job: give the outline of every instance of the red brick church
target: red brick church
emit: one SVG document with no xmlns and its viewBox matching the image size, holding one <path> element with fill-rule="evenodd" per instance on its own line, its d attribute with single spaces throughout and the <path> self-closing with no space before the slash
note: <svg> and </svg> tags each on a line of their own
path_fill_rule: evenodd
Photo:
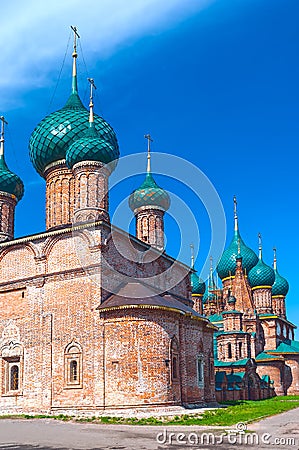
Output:
<svg viewBox="0 0 299 450">
<path fill-rule="evenodd" d="M 294 340 L 295 325 L 287 319 L 286 308 L 286 298 L 289 288 L 287 280 L 280 275 L 277 268 L 276 249 L 274 249 L 273 269 L 263 261 L 261 235 L 259 235 L 259 256 L 245 244 L 240 235 L 236 199 L 234 199 L 235 208 L 234 215 L 234 233 L 230 245 L 224 252 L 217 266 L 217 273 L 222 282 L 222 288 L 218 288 L 212 267 L 207 285 L 193 272 L 191 279 L 196 310 L 206 316 L 217 328 L 214 338 L 216 396 L 218 401 L 250 399 L 256 400 L 276 395 L 299 394 L 299 342 Z"/>
<path fill-rule="evenodd" d="M 176 261 L 164 252 L 164 214 L 170 203 L 169 195 L 156 184 L 151 172 L 149 152 L 147 172 L 144 183 L 131 194 L 129 204 L 136 218 L 136 236 L 131 236 L 110 224 L 108 182 L 109 176 L 116 166 L 119 155 L 117 138 L 111 126 L 93 111 L 93 80 L 90 84 L 91 91 L 89 110 L 84 107 L 78 94 L 76 64 L 76 31 L 74 41 L 72 84 L 71 94 L 62 108 L 43 119 L 32 133 L 29 146 L 32 164 L 46 183 L 46 230 L 34 235 L 14 238 L 14 210 L 24 191 L 23 182 L 7 167 L 4 156 L 5 121 L 2 116 L 0 163 L 0 344 L 1 359 L 0 382 L 0 413 L 38 412 L 100 415 L 102 410 L 147 407 L 195 406 L 215 401 L 213 334 L 217 329 L 205 316 L 194 309 L 191 296 L 190 267 Z"/>
<path fill-rule="evenodd" d="M 196 274 L 193 260 L 191 268 L 167 255 L 164 250 L 164 215 L 170 205 L 170 196 L 155 181 L 151 171 L 150 140 L 148 135 L 148 161 L 145 182 L 130 195 L 129 204 L 136 218 L 136 237 L 110 224 L 108 178 L 116 168 L 119 152 L 117 138 L 111 126 L 94 112 L 93 97 L 94 80 L 90 80 L 90 101 L 88 111 L 78 95 L 76 33 L 75 28 L 71 93 L 63 107 L 44 118 L 33 131 L 29 145 L 31 162 L 46 184 L 46 230 L 34 235 L 14 238 L 14 211 L 24 192 L 22 180 L 7 168 L 4 156 L 5 134 L 5 119 L 1 116 L 0 166 L 0 414 L 36 412 L 97 415 L 105 411 L 129 408 L 192 407 L 222 400 L 249 398 L 255 399 L 290 393 L 299 393 L 299 343 L 294 340 L 294 326 L 286 317 L 285 298 L 289 284 L 278 272 L 275 264 L 273 269 L 263 262 L 261 246 L 259 257 L 244 244 L 239 232 L 237 213 L 235 209 L 235 233 L 231 244 L 218 263 L 217 270 L 224 288 L 218 289 L 212 270 L 207 285 Z"/>
</svg>

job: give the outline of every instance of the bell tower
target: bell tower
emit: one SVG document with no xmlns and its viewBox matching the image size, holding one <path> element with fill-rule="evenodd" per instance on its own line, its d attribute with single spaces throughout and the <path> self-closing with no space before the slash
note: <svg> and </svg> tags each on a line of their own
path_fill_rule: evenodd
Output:
<svg viewBox="0 0 299 450">
<path fill-rule="evenodd" d="M 7 122 L 3 116 L 0 117 L 1 124 L 0 147 L 0 242 L 13 239 L 14 237 L 14 225 L 15 207 L 18 201 L 23 197 L 24 191 L 24 187 L 23 183 L 19 177 L 8 169 L 4 158 L 5 126 Z"/>
<path fill-rule="evenodd" d="M 152 175 L 151 168 L 151 137 L 148 133 L 145 137 L 148 141 L 147 158 L 147 168 L 146 177 L 142 185 L 131 194 L 129 200 L 129 205 L 134 213 L 136 222 L 136 237 L 142 241 L 163 252 L 165 246 L 164 237 L 164 217 L 165 211 L 170 207 L 170 198 L 167 192 L 158 186 Z"/>
</svg>

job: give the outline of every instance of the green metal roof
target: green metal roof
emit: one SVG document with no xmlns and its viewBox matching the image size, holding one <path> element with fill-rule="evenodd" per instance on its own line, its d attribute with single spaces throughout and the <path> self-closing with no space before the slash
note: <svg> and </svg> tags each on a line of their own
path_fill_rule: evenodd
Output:
<svg viewBox="0 0 299 450">
<path fill-rule="evenodd" d="M 83 105 L 77 92 L 74 90 L 71 94 L 64 107 L 57 111 L 52 113 L 46 117 L 37 125 L 30 138 L 29 147 L 31 161 L 38 173 L 42 175 L 46 166 L 51 163 L 65 158 L 68 147 L 76 140 L 83 137 L 88 129 L 88 125 L 89 113 Z M 95 126 L 100 136 L 106 143 L 112 147 L 116 155 L 118 151 L 118 145 L 116 136 L 111 126 L 102 118 L 94 114 L 94 120 Z"/>
<path fill-rule="evenodd" d="M 223 321 L 223 317 L 222 314 L 214 314 L 208 317 L 208 318 L 211 322 L 215 323 L 213 322 L 221 322 Z"/>
<path fill-rule="evenodd" d="M 192 294 L 196 294 L 203 295 L 206 289 L 206 285 L 204 281 L 198 276 L 196 272 L 191 272 L 190 276 L 190 280 L 192 289 Z"/>
<path fill-rule="evenodd" d="M 269 354 L 265 352 L 262 352 L 256 356 L 255 360 L 258 362 L 264 361 L 277 360 L 281 359 L 280 357 L 274 356 Z"/>
<path fill-rule="evenodd" d="M 299 353 L 299 342 L 297 341 L 286 340 L 285 342 L 279 344 L 279 346 L 274 350 L 268 350 L 269 354 L 274 353 L 282 354 L 287 353 L 287 354 L 291 353 L 291 354 L 295 353 Z"/>
<path fill-rule="evenodd" d="M 129 198 L 129 206 L 133 211 L 140 207 L 145 206 L 157 206 L 161 208 L 165 211 L 170 208 L 170 198 L 167 192 L 163 189 L 159 187 L 152 176 L 151 172 L 148 172 L 143 183 L 142 183 L 140 187 L 132 192 Z"/>
<path fill-rule="evenodd" d="M 287 280 L 281 276 L 277 270 L 278 269 L 274 270 L 275 276 L 275 281 L 272 287 L 272 295 L 275 296 L 279 295 L 286 296 L 288 292 L 289 288 L 289 284 Z"/>
<path fill-rule="evenodd" d="M 222 314 L 224 315 L 225 314 L 229 314 L 242 315 L 243 313 L 239 311 L 235 310 L 226 310 L 225 312 L 224 310 Z"/>
<path fill-rule="evenodd" d="M 227 362 L 216 360 L 214 362 L 215 367 L 241 367 L 246 366 L 246 365 L 250 359 L 251 358 L 246 358 L 244 359 L 231 362 Z"/>
<path fill-rule="evenodd" d="M 236 267 L 236 261 L 239 254 L 239 246 L 242 257 L 242 266 L 244 270 L 248 273 L 258 262 L 258 258 L 254 251 L 247 247 L 242 239 L 240 235 L 239 230 L 235 230 L 233 238 L 228 248 L 224 252 L 217 266 L 217 271 L 219 276 L 222 280 L 227 277 L 235 275 Z"/>
<path fill-rule="evenodd" d="M 3 154 L 0 157 L 0 191 L 11 194 L 16 196 L 19 201 L 22 198 L 24 193 L 24 186 L 22 180 L 15 174 L 9 170 L 7 166 Z"/>
<path fill-rule="evenodd" d="M 100 162 L 107 164 L 113 162 L 111 170 L 115 168 L 117 161 L 119 157 L 119 151 L 118 147 L 119 146 L 115 147 L 100 136 L 94 125 L 94 122 L 91 122 L 84 136 L 84 137 L 78 139 L 70 145 L 66 153 L 66 161 L 67 165 L 71 168 L 78 162 L 85 161 L 95 161 Z"/>
<path fill-rule="evenodd" d="M 260 258 L 257 264 L 249 271 L 248 275 L 248 279 L 251 286 L 251 287 L 266 286 L 272 286 L 275 280 L 275 275 L 274 270 L 263 262 L 262 258 Z"/>
<path fill-rule="evenodd" d="M 238 373 L 228 374 L 227 373 L 227 378 L 229 383 L 235 383 L 233 382 L 241 383 L 245 375 L 245 372 L 236 372 Z"/>
</svg>

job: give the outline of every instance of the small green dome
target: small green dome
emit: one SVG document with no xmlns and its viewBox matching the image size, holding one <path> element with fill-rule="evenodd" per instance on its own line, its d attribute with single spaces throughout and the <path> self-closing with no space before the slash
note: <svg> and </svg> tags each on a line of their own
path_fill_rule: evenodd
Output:
<svg viewBox="0 0 299 450">
<path fill-rule="evenodd" d="M 152 176 L 151 172 L 148 172 L 144 181 L 139 188 L 132 192 L 129 198 L 129 206 L 133 211 L 140 207 L 145 206 L 156 206 L 161 208 L 165 211 L 169 209 L 170 205 L 170 198 L 167 192 L 163 189 L 158 186 Z"/>
<path fill-rule="evenodd" d="M 197 272 L 192 272 L 190 276 L 191 285 L 192 289 L 192 294 L 202 295 L 204 294 L 206 289 L 206 285 L 204 281 L 195 273 Z"/>
<path fill-rule="evenodd" d="M 43 119 L 37 126 L 31 135 L 29 144 L 30 156 L 33 165 L 39 174 L 43 176 L 45 167 L 51 163 L 65 158 L 68 147 L 77 139 L 84 137 L 88 126 L 89 113 L 82 103 L 77 92 L 73 91 L 64 107 L 57 111 L 52 113 Z M 111 126 L 102 118 L 95 114 L 94 119 L 96 128 L 101 138 L 111 146 L 115 154 L 118 154 L 118 145 L 116 136 Z"/>
<path fill-rule="evenodd" d="M 248 274 L 248 279 L 250 284 L 252 288 L 262 286 L 272 286 L 275 280 L 275 275 L 274 270 L 263 262 L 262 258 L 260 258 L 257 264 L 252 268 Z"/>
<path fill-rule="evenodd" d="M 289 288 L 289 284 L 287 280 L 280 275 L 277 270 L 274 270 L 275 276 L 275 281 L 272 287 L 272 296 L 279 296 L 277 295 L 285 296 L 287 295 Z"/>
<path fill-rule="evenodd" d="M 119 151 L 118 146 L 116 147 L 102 138 L 94 126 L 94 122 L 89 124 L 90 125 L 86 132 L 84 137 L 77 139 L 69 148 L 66 153 L 66 163 L 71 169 L 77 162 L 86 161 L 94 161 L 101 162 L 105 164 L 111 163 L 113 160 L 113 170 L 117 163 L 119 156 Z"/>
<path fill-rule="evenodd" d="M 246 271 L 247 275 L 251 269 L 257 264 L 258 258 L 254 251 L 247 247 L 242 239 L 240 235 L 239 230 L 235 230 L 233 238 L 228 248 L 224 251 L 218 264 L 216 269 L 219 277 L 222 280 L 227 277 L 235 275 L 236 265 L 236 260 L 239 254 L 239 248 L 242 258 L 242 268 Z"/>
<path fill-rule="evenodd" d="M 20 201 L 24 194 L 24 186 L 22 180 L 15 174 L 9 170 L 5 162 L 3 154 L 0 158 L 0 191 L 11 194 L 16 196 Z"/>
</svg>

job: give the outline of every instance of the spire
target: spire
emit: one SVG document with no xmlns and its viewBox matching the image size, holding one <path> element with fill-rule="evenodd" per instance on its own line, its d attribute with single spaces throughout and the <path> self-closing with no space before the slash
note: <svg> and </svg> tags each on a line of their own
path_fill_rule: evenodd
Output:
<svg viewBox="0 0 299 450">
<path fill-rule="evenodd" d="M 1 124 L 0 144 L 0 160 L 3 161 L 4 161 L 4 144 L 5 138 L 4 140 L 4 135 L 5 123 L 7 126 L 8 122 L 5 120 L 4 116 L 0 116 Z"/>
<path fill-rule="evenodd" d="M 262 260 L 262 238 L 261 233 L 258 233 L 259 247 L 259 259 Z"/>
<path fill-rule="evenodd" d="M 242 257 L 241 252 L 241 241 L 239 237 L 238 242 L 238 251 L 237 258 L 240 259 Z"/>
<path fill-rule="evenodd" d="M 77 67 L 76 60 L 78 55 L 77 52 L 77 38 L 80 38 L 79 34 L 78 34 L 76 26 L 71 26 L 71 28 L 74 34 L 74 38 L 73 51 L 72 55 L 73 59 L 72 79 L 72 93 L 76 93 L 78 92 L 77 81 Z"/>
<path fill-rule="evenodd" d="M 235 232 L 237 232 L 239 228 L 238 226 L 238 222 L 237 205 L 237 200 L 235 195 L 233 199 L 234 203 L 234 228 Z"/>
<path fill-rule="evenodd" d="M 90 107 L 89 121 L 90 127 L 94 126 L 94 113 L 93 109 L 94 105 L 93 100 L 93 89 L 96 89 L 95 82 L 94 84 L 94 79 L 90 78 L 88 78 L 88 80 L 90 84 L 90 98 L 89 109 Z"/>
<path fill-rule="evenodd" d="M 213 264 L 213 256 L 210 256 L 210 269 L 209 280 L 209 284 L 208 282 L 210 288 L 215 289 L 217 287 L 213 276 L 214 269 Z"/>
<path fill-rule="evenodd" d="M 276 272 L 277 269 L 277 259 L 276 254 L 277 250 L 275 246 L 273 249 L 274 254 L 273 267 Z"/>
<path fill-rule="evenodd" d="M 191 256 L 191 268 L 194 269 L 194 262 L 195 264 L 194 258 L 195 260 L 194 255 L 194 244 L 192 243 L 190 244 Z"/>
<path fill-rule="evenodd" d="M 149 133 L 144 136 L 148 141 L 147 158 L 147 174 L 151 173 L 151 150 L 150 143 L 154 141 L 152 139 Z"/>
</svg>

